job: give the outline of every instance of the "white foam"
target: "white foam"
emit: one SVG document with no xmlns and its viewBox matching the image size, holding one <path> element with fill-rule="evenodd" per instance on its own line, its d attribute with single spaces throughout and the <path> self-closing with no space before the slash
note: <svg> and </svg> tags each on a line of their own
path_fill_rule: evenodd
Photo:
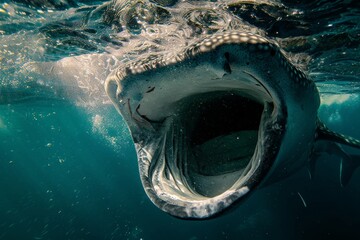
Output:
<svg viewBox="0 0 360 240">
<path fill-rule="evenodd" d="M 342 104 L 348 101 L 354 101 L 358 100 L 359 96 L 358 95 L 350 94 L 328 94 L 323 94 L 325 95 L 321 95 L 321 104 L 329 106 L 335 104 Z"/>
</svg>

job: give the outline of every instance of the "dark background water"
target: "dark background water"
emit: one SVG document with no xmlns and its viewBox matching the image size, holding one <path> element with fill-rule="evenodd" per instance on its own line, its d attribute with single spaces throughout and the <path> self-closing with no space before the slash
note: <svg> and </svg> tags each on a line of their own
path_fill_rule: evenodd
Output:
<svg viewBox="0 0 360 240">
<path fill-rule="evenodd" d="M 127 129 L 115 109 L 109 105 L 82 107 L 68 101 L 48 100 L 25 101 L 22 97 L 20 102 L 8 102 L 0 104 L 0 239 L 186 239 L 190 240 L 211 239 L 359 239 L 360 213 L 360 170 L 356 171 L 348 186 L 341 188 L 339 180 L 339 157 L 324 154 L 317 162 L 315 175 L 311 181 L 305 168 L 285 181 L 257 190 L 246 199 L 220 217 L 204 221 L 187 221 L 174 218 L 159 210 L 149 201 L 142 188 L 138 174 L 136 154 Z M 236 13 L 251 23 L 268 31 L 270 35 L 291 43 L 291 38 L 300 36 L 307 44 L 288 45 L 293 53 L 306 52 L 313 57 L 309 71 L 318 83 L 322 91 L 324 103 L 320 110 L 320 117 L 331 129 L 360 138 L 360 95 L 358 90 L 359 64 L 358 58 L 359 32 L 359 9 L 356 1 L 287 1 L 288 6 L 310 14 L 275 20 L 271 29 L 267 23 L 274 19 L 272 13 L 276 10 L 282 14 L 281 8 L 268 9 L 263 6 L 247 5 Z M 4 86 L 16 80 L 16 67 L 34 59 L 40 61 L 58 60 L 65 56 L 104 51 L 106 46 L 121 48 L 122 44 L 105 37 L 115 31 L 114 26 L 102 21 L 101 12 L 90 16 L 84 27 L 82 18 L 103 1 L 49 1 L 46 7 L 38 1 L 20 1 L 3 3 L 1 9 L 11 12 L 10 7 L 28 12 L 24 15 L 1 13 L 1 45 L 10 44 L 9 40 L 34 47 L 32 52 L 19 50 L 22 57 L 12 63 L 6 63 L 11 57 L 4 46 L 1 50 L 1 84 Z M 22 36 L 35 36 L 46 35 L 45 42 L 28 43 Z M 325 41 L 330 36 L 336 36 L 338 46 Z M 56 13 L 50 16 L 40 13 L 50 9 Z M 347 148 L 350 153 L 359 154 L 359 151 Z M 330 103 L 329 96 L 333 96 L 337 102 Z M 313 43 L 324 40 L 323 45 Z M 166 1 L 169 5 L 177 1 Z M 329 24 L 337 27 L 329 29 Z"/>
</svg>

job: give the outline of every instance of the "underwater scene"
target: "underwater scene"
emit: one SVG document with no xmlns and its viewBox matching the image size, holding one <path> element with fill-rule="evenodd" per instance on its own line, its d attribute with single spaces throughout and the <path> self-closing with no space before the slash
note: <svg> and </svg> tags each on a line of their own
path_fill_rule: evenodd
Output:
<svg viewBox="0 0 360 240">
<path fill-rule="evenodd" d="M 356 0 L 214 0 L 208 1 L 190 0 L 2 0 L 0 7 L 0 239 L 8 240 L 107 239 L 134 240 L 305 239 L 359 239 L 360 213 L 360 68 L 360 3 Z"/>
</svg>

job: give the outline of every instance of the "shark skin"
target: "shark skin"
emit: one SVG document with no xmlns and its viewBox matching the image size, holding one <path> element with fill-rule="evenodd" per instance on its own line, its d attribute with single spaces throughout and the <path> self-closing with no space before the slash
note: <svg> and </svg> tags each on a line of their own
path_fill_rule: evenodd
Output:
<svg viewBox="0 0 360 240">
<path fill-rule="evenodd" d="M 110 74 L 105 82 L 106 93 L 129 127 L 137 151 L 140 176 L 145 192 L 153 203 L 162 210 L 176 217 L 188 219 L 202 219 L 216 216 L 255 189 L 286 178 L 302 167 L 309 164 L 309 158 L 314 151 L 316 140 L 329 140 L 360 148 L 360 141 L 331 131 L 318 120 L 317 113 L 320 103 L 319 93 L 315 84 L 302 70 L 293 65 L 275 41 L 249 32 L 232 31 L 213 35 L 196 42 L 177 52 L 163 55 L 151 55 L 145 58 L 122 65 Z M 351 176 L 341 177 L 347 181 Z"/>
</svg>

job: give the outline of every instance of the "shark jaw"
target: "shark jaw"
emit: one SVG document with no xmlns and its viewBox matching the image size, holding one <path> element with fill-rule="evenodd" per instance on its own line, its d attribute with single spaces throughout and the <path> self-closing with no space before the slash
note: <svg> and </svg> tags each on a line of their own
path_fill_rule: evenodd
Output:
<svg viewBox="0 0 360 240">
<path fill-rule="evenodd" d="M 108 77 L 105 86 L 108 95 L 129 126 L 137 151 L 140 176 L 146 193 L 156 206 L 176 217 L 201 219 L 215 216 L 244 196 L 263 180 L 279 157 L 283 143 L 288 121 L 288 102 L 296 102 L 298 96 L 293 96 L 286 90 L 296 85 L 300 90 L 314 91 L 314 87 L 307 80 L 303 74 L 289 63 L 275 44 L 259 36 L 250 33 L 233 32 L 220 35 L 215 35 L 208 39 L 198 42 L 171 56 L 153 56 L 121 67 Z M 311 122 L 315 122 L 316 110 L 309 115 Z M 313 139 L 315 126 L 310 134 Z"/>
</svg>

